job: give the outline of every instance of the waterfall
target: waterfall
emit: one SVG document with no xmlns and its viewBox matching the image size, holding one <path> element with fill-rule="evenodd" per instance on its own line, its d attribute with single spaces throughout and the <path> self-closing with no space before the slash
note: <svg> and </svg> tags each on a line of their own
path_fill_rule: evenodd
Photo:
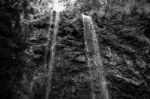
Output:
<svg viewBox="0 0 150 99">
<path fill-rule="evenodd" d="M 53 22 L 53 11 L 51 11 L 50 14 L 49 29 L 48 30 L 48 39 L 46 44 L 47 46 L 46 47 L 45 56 L 45 60 L 44 58 L 46 67 L 49 67 L 47 66 L 48 62 L 48 57 L 49 49 L 51 45 L 51 33 L 52 35 L 51 31 L 51 29 L 52 31 L 51 26 Z M 45 72 L 46 72 L 46 71 L 45 70 Z"/>
<path fill-rule="evenodd" d="M 59 12 L 56 12 L 55 22 L 54 31 L 52 35 L 52 39 L 53 40 L 48 42 L 50 43 L 51 42 L 50 53 L 51 53 L 49 57 L 51 58 L 46 62 L 48 67 L 48 77 L 47 86 L 46 95 L 45 99 L 49 99 L 49 95 L 51 92 L 51 88 L 52 80 L 51 82 L 52 78 L 54 65 L 54 60 L 55 52 L 56 38 L 58 30 L 59 15 Z M 52 12 L 50 22 L 52 22 L 53 18 L 53 10 Z M 49 48 L 49 44 L 48 43 L 48 45 Z M 48 52 L 45 53 L 48 54 Z M 48 56 L 47 54 L 46 56 Z"/>
<path fill-rule="evenodd" d="M 107 88 L 107 84 L 105 78 L 103 66 L 102 61 L 99 50 L 99 46 L 97 38 L 94 27 L 92 20 L 90 16 L 87 16 L 82 14 L 84 28 L 84 32 L 85 42 L 87 54 L 88 67 L 90 68 L 89 72 L 91 80 L 91 91 L 92 89 L 91 95 L 92 99 L 109 99 L 108 91 Z M 98 94 L 95 92 L 97 87 L 96 85 L 97 83 L 95 82 L 98 82 L 99 87 L 100 91 L 99 90 Z"/>
</svg>

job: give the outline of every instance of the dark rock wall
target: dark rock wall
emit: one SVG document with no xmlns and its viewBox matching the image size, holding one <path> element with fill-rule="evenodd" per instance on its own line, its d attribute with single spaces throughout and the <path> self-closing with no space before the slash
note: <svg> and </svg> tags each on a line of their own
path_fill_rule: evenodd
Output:
<svg viewBox="0 0 150 99">
<path fill-rule="evenodd" d="M 124 14 L 121 20 L 119 19 L 117 15 L 108 18 L 106 17 L 99 17 L 95 12 L 92 16 L 95 24 L 96 34 L 97 32 L 99 43 L 100 49 L 100 53 L 101 53 L 106 74 L 106 78 L 108 82 L 108 88 L 111 99 L 149 99 L 150 97 L 149 92 L 150 94 L 149 83 L 149 43 L 150 45 L 149 36 L 147 35 L 148 31 L 149 23 L 148 24 L 149 19 L 147 17 L 136 14 L 134 15 L 130 15 Z M 77 99 L 88 96 L 84 99 L 88 99 L 90 96 L 89 78 L 88 80 L 89 75 L 87 66 L 85 46 L 84 43 L 83 28 L 82 21 L 80 17 L 74 19 L 74 17 L 68 20 L 64 12 L 60 17 L 61 19 L 59 24 L 59 28 L 57 40 L 55 59 L 55 64 L 53 77 L 52 84 L 52 90 L 51 97 L 56 98 L 56 99 L 60 97 L 66 99 Z M 39 61 L 43 61 L 45 45 L 40 42 L 45 42 L 46 36 L 47 31 L 43 29 L 37 29 L 35 41 L 39 43 L 32 43 L 32 48 L 35 49 L 31 51 L 35 52 L 34 59 L 42 57 L 43 58 L 38 61 L 41 65 L 43 63 Z M 71 12 L 70 15 L 66 15 L 71 17 Z M 43 37 L 45 39 L 39 39 Z"/>
<path fill-rule="evenodd" d="M 108 88 L 110 99 L 150 99 L 150 69 L 149 62 L 150 58 L 149 54 L 150 40 L 150 36 L 149 31 L 150 25 L 149 12 L 138 12 L 140 8 L 145 9 L 143 5 L 139 5 L 139 8 L 133 7 L 130 13 L 121 12 L 121 11 L 116 12 L 112 9 L 106 9 L 106 13 L 102 15 L 98 12 L 99 8 L 96 8 L 99 4 L 94 5 L 93 1 L 91 5 L 89 1 L 87 4 L 83 3 L 72 11 L 65 11 L 61 13 L 58 32 L 57 39 L 55 58 L 55 63 L 53 72 L 52 83 L 52 92 L 49 96 L 53 99 L 91 99 L 91 92 L 89 74 L 89 69 L 87 66 L 87 61 L 83 32 L 84 34 L 82 18 L 81 19 L 80 12 L 92 16 L 99 43 L 101 55 L 106 76 L 106 79 L 108 83 Z M 49 22 L 49 14 L 46 14 L 45 17 L 38 21 L 29 24 L 20 22 L 20 12 L 15 11 L 12 14 L 12 9 L 4 10 L 2 6 L 0 9 L 3 14 L 0 17 L 5 19 L 0 21 L 0 26 L 1 30 L 0 39 L 0 53 L 1 71 L 0 76 L 2 80 L 0 88 L 0 95 L 5 97 L 4 99 L 8 97 L 10 99 L 44 99 L 45 96 L 47 76 L 47 68 L 45 65 L 45 54 L 47 47 L 48 35 L 50 26 Z M 48 51 L 48 56 L 50 55 L 50 51 Z M 29 12 L 24 13 L 29 15 Z M 8 88 L 3 87 L 8 85 Z M 53 30 L 54 25 L 51 26 Z M 10 20 L 8 23 L 5 21 Z M 50 44 L 48 48 L 52 45 Z M 27 18 L 28 20 L 29 16 Z"/>
<path fill-rule="evenodd" d="M 150 97 L 149 92 L 150 94 L 149 85 L 150 87 L 149 80 L 149 72 L 148 74 L 149 68 L 149 38 L 146 34 L 148 29 L 147 27 L 149 20 L 149 19 L 144 16 L 141 16 L 137 14 L 135 15 L 124 15 L 124 17 L 120 20 L 119 21 L 118 16 L 112 16 L 111 18 L 107 19 L 101 19 L 95 18 L 96 27 L 101 27 L 97 29 L 97 33 L 99 36 L 99 40 L 101 48 L 101 52 L 103 57 L 104 66 L 107 73 L 107 77 L 108 83 L 109 81 L 108 88 L 110 93 L 110 97 L 113 99 L 149 99 Z M 95 16 L 92 17 L 96 17 L 96 14 Z"/>
</svg>

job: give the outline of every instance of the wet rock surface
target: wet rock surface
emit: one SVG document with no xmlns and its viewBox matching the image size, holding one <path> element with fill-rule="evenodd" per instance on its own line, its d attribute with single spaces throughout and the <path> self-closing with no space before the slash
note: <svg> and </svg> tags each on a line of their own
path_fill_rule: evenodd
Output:
<svg viewBox="0 0 150 99">
<path fill-rule="evenodd" d="M 102 51 L 104 66 L 106 69 L 107 74 L 107 78 L 109 83 L 108 87 L 110 91 L 110 95 L 112 99 L 149 99 L 150 95 L 149 94 L 150 90 L 149 89 L 149 79 L 146 77 L 150 75 L 145 72 L 149 71 L 149 64 L 148 59 L 150 58 L 146 57 L 150 55 L 148 53 L 149 47 L 149 37 L 148 37 L 140 30 L 142 29 L 146 30 L 147 28 L 142 25 L 145 24 L 149 21 L 145 19 L 142 20 L 143 17 L 138 17 L 130 16 L 131 18 L 130 20 L 126 19 L 120 23 L 115 22 L 115 23 L 114 27 L 105 26 L 98 32 L 100 39 L 100 44 L 102 47 Z M 112 19 L 108 21 L 114 24 L 113 19 Z M 104 34 L 105 28 L 107 28 L 107 33 L 105 32 Z"/>
<path fill-rule="evenodd" d="M 149 86 L 150 88 L 149 61 L 149 45 L 150 43 L 149 38 L 146 34 L 147 29 L 145 26 L 150 19 L 141 19 L 144 17 L 136 16 L 128 16 L 132 19 L 126 19 L 126 18 L 122 21 L 115 19 L 106 19 L 102 21 L 101 18 L 93 16 L 93 19 L 95 24 L 96 32 L 98 36 L 99 44 L 100 48 L 100 52 L 102 56 L 104 68 L 105 68 L 106 79 L 108 83 L 108 88 L 109 94 L 111 99 L 150 99 L 150 91 Z M 84 41 L 82 20 L 80 18 L 73 22 L 73 23 L 66 20 L 65 18 L 61 17 L 61 21 L 59 23 L 59 29 L 57 39 L 55 58 L 54 75 L 53 73 L 52 87 L 53 85 L 51 96 L 55 99 L 60 97 L 63 99 L 81 99 L 90 99 L 90 89 L 89 85 L 90 83 L 86 58 L 85 44 Z M 35 41 L 38 43 L 32 44 L 37 46 L 32 46 L 32 50 L 34 54 L 34 59 L 42 60 L 44 56 L 44 52 L 46 48 L 46 39 L 47 39 L 46 35 L 47 31 L 44 31 L 37 28 L 35 29 L 40 33 L 36 33 Z"/>
<path fill-rule="evenodd" d="M 87 61 L 83 23 L 80 13 L 86 14 L 92 17 L 97 36 L 99 43 L 99 48 L 104 68 L 104 72 L 108 86 L 107 87 L 109 94 L 110 99 L 150 99 L 150 33 L 149 35 L 150 27 L 150 18 L 144 13 L 146 12 L 140 14 L 134 11 L 129 14 L 121 12 L 116 13 L 110 12 L 106 16 L 97 11 L 96 9 L 91 5 L 95 3 L 92 0 L 92 4 L 85 4 L 85 9 L 76 10 L 63 12 L 60 14 L 60 18 L 57 38 L 56 39 L 56 50 L 54 62 L 54 66 L 52 78 L 52 91 L 49 96 L 53 99 L 91 99 L 91 92 L 92 90 L 90 86 L 91 80 L 89 73 L 90 68 L 87 65 Z M 1 87 L 9 85 L 6 89 L 4 88 L 0 91 L 0 95 L 8 97 L 7 93 L 3 95 L 3 91 L 14 94 L 16 90 L 17 96 L 9 98 L 16 99 L 44 99 L 46 91 L 47 86 L 48 70 L 47 64 L 45 60 L 50 60 L 50 56 L 51 54 L 50 50 L 52 39 L 52 35 L 48 40 L 48 34 L 53 33 L 54 23 L 50 26 L 49 19 L 50 15 L 46 14 L 41 20 L 23 24 L 14 18 L 16 22 L 16 28 L 10 25 L 11 21 L 7 25 L 3 20 L 0 26 L 3 29 L 0 35 L 0 56 L 1 62 L 0 75 L 3 80 Z M 97 83 L 94 89 L 97 93 L 101 91 Z M 2 17 L 7 16 L 7 13 L 2 15 Z M 13 89 L 14 93 L 8 92 Z M 20 14 L 17 14 L 18 20 Z M 10 19 L 6 17 L 5 21 Z M 80 4 L 84 6 L 84 3 Z M 17 24 L 21 25 L 17 27 Z M 15 33 L 18 33 L 16 37 Z M 46 50 L 47 52 L 47 58 L 46 55 Z"/>
</svg>

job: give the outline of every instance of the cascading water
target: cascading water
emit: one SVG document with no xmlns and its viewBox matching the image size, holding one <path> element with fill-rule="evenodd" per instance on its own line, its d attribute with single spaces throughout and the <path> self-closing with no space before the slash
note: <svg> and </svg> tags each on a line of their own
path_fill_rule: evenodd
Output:
<svg viewBox="0 0 150 99">
<path fill-rule="evenodd" d="M 50 57 L 49 61 L 47 62 L 48 70 L 48 77 L 47 86 L 46 95 L 45 99 L 49 99 L 49 95 L 51 92 L 51 85 L 52 81 L 51 81 L 53 73 L 54 63 L 55 50 L 56 40 L 57 33 L 58 29 L 59 15 L 59 12 L 56 12 L 55 22 L 54 31 L 54 32 L 52 36 L 51 46 L 50 53 L 51 53 L 49 57 Z M 53 19 L 52 15 L 53 17 L 53 11 L 51 17 L 50 21 L 51 23 Z M 48 54 L 48 53 L 49 52 L 45 53 Z M 46 56 L 48 56 L 47 54 Z M 48 46 L 49 48 L 49 45 Z"/>
<path fill-rule="evenodd" d="M 50 26 L 49 31 L 49 38 L 47 47 L 46 52 L 45 59 L 48 69 L 48 79 L 47 83 L 46 94 L 45 99 L 49 99 L 49 95 L 51 92 L 51 88 L 52 80 L 51 82 L 52 78 L 54 65 L 55 51 L 56 39 L 58 30 L 58 26 L 60 14 L 61 11 L 65 10 L 65 5 L 64 7 L 63 3 L 58 2 L 61 0 L 52 0 L 53 3 L 49 3 L 49 6 L 48 6 L 51 10 Z M 51 32 L 51 25 L 53 22 L 54 17 L 53 16 L 54 12 L 56 12 L 55 18 L 54 29 L 52 34 Z M 50 47 L 50 50 L 49 49 Z M 49 53 L 50 52 L 50 55 Z M 49 55 L 51 56 L 48 56 Z"/>
<path fill-rule="evenodd" d="M 107 88 L 107 84 L 105 78 L 102 62 L 102 61 L 99 51 L 99 47 L 97 38 L 94 27 L 92 20 L 90 16 L 87 16 L 82 14 L 84 29 L 85 42 L 87 53 L 88 65 L 90 69 L 91 85 L 91 91 L 92 89 L 91 95 L 92 99 L 109 99 L 108 91 Z M 96 87 L 97 87 L 96 83 L 98 80 L 99 90 L 100 90 L 97 95 L 96 93 Z"/>
<path fill-rule="evenodd" d="M 49 50 L 51 49 L 49 49 L 51 45 L 50 41 L 51 43 L 51 33 L 52 35 L 51 30 L 52 30 L 51 27 L 53 20 L 53 11 L 51 11 L 50 14 L 50 22 L 49 23 L 50 27 L 49 25 L 48 35 L 48 39 L 46 45 L 48 46 L 46 46 L 45 59 L 44 58 L 46 67 L 49 67 L 47 66 L 48 62 L 48 58 Z"/>
</svg>

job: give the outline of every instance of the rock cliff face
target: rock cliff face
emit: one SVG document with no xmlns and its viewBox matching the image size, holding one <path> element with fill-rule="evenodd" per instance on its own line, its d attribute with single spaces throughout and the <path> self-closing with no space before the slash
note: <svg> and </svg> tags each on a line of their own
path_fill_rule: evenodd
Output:
<svg viewBox="0 0 150 99">
<path fill-rule="evenodd" d="M 106 25 L 104 21 L 104 25 L 101 20 L 100 24 L 103 26 L 97 33 L 99 34 L 100 45 L 102 46 L 101 50 L 103 55 L 103 60 L 106 70 L 107 74 L 107 78 L 109 82 L 109 88 L 112 99 L 147 99 L 150 97 L 149 92 L 150 92 L 149 87 L 149 72 L 148 74 L 149 68 L 149 60 L 149 37 L 145 34 L 147 34 L 147 29 L 146 25 L 149 20 L 143 16 L 131 15 L 133 16 L 124 16 L 127 18 L 125 18 L 121 21 L 117 19 L 110 19 L 105 22 L 109 22 L 110 23 Z"/>
<path fill-rule="evenodd" d="M 106 75 L 106 79 L 108 83 L 108 88 L 109 94 L 111 99 L 150 99 L 150 78 L 149 55 L 149 51 L 150 41 L 148 32 L 149 30 L 149 18 L 141 15 L 136 14 L 132 15 L 128 15 L 124 14 L 121 19 L 118 19 L 119 13 L 118 15 L 114 15 L 108 18 L 106 17 L 99 17 L 99 15 L 93 12 L 92 16 L 99 42 L 100 50 L 102 57 Z M 59 98 L 68 99 L 83 99 L 90 99 L 90 82 L 87 65 L 86 57 L 86 53 L 84 41 L 83 30 L 83 25 L 81 17 L 73 17 L 71 13 L 62 13 L 60 18 L 58 35 L 57 38 L 56 53 L 54 71 L 52 83 L 52 91 L 51 96 L 55 99 Z M 48 30 L 41 28 L 37 27 L 40 23 L 36 23 L 36 25 L 33 25 L 34 29 L 31 33 L 31 38 L 29 42 L 32 43 L 30 48 L 33 54 L 33 58 L 32 59 L 36 61 L 36 65 L 43 68 L 44 52 L 46 48 L 46 43 Z M 34 94 L 41 94 L 43 94 L 39 91 Z"/>
<path fill-rule="evenodd" d="M 123 7 L 115 9 L 116 8 L 109 9 L 110 4 L 103 9 L 95 8 L 103 5 L 95 4 L 90 0 L 88 0 L 92 2 L 85 3 L 81 3 L 77 4 L 75 8 L 60 13 L 60 18 L 57 38 L 55 58 L 54 61 L 55 63 L 52 78 L 52 91 L 49 96 L 53 99 L 91 99 L 91 89 L 90 85 L 91 79 L 89 73 L 89 69 L 87 66 L 86 48 L 85 43 L 83 23 L 81 16 L 82 13 L 88 15 L 92 17 L 97 36 L 99 42 L 100 52 L 102 59 L 105 74 L 108 86 L 109 95 L 110 99 L 150 99 L 150 36 L 149 32 L 150 30 L 150 26 L 149 7 L 146 7 L 150 4 L 148 2 L 146 6 L 141 6 L 145 3 L 138 4 L 140 7 L 134 6 L 130 6 L 130 12 L 127 8 Z M 48 47 L 47 59 L 49 60 L 51 53 L 49 49 L 51 47 L 51 36 L 50 39 L 50 44 L 47 46 L 48 38 L 48 33 L 53 31 L 49 29 L 50 25 L 49 22 L 50 14 L 46 13 L 45 15 L 39 16 L 34 19 L 40 19 L 35 21 L 22 23 L 15 19 L 11 18 L 4 14 L 0 15 L 0 18 L 5 17 L 11 24 L 3 22 L 5 20 L 1 20 L 0 26 L 3 33 L 0 34 L 0 47 L 1 71 L 0 75 L 3 81 L 0 86 L 7 86 L 6 84 L 13 87 L 4 88 L 0 91 L 0 95 L 7 97 L 7 94 L 3 94 L 3 91 L 13 94 L 13 92 L 9 92 L 10 89 L 17 92 L 17 96 L 11 99 L 44 99 L 46 91 L 47 76 L 48 68 L 44 65 L 48 63 L 45 62 L 46 57 L 45 53 Z M 95 92 L 101 91 L 97 86 Z M 20 19 L 20 14 L 17 12 L 17 18 Z M 54 22 L 51 26 L 52 30 L 54 27 Z M 3 12 L 4 13 L 4 9 L 0 8 Z M 34 14 L 29 13 L 32 17 Z M 108 3 L 113 3 L 108 0 Z M 14 13 L 11 17 L 16 15 Z M 6 81 L 10 78 L 10 81 Z M 106 13 L 101 13 L 104 11 Z M 125 8 L 124 10 L 121 9 Z"/>
</svg>

